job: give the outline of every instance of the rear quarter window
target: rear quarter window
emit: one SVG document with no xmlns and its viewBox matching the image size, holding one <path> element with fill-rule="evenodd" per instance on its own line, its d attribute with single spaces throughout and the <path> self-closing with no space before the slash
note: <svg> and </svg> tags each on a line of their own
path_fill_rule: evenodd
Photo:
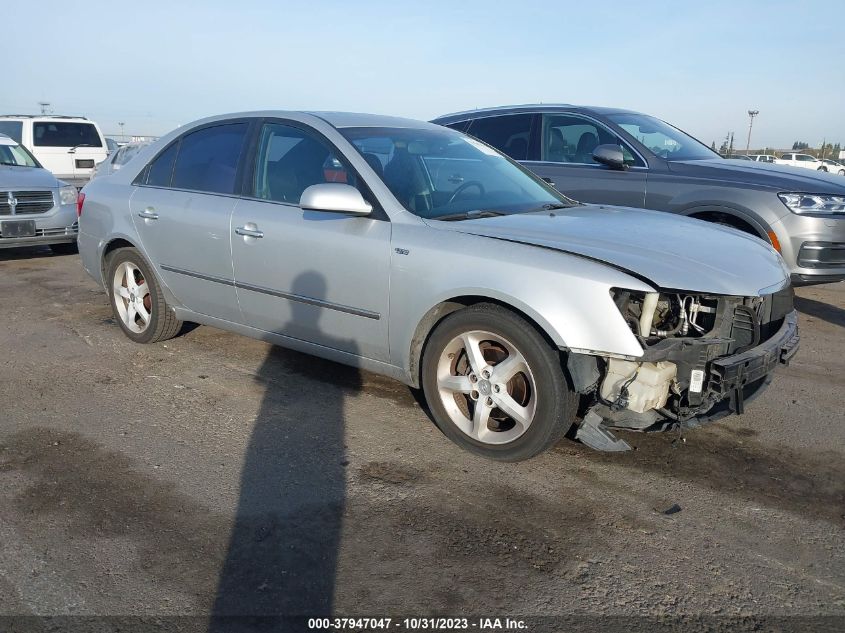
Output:
<svg viewBox="0 0 845 633">
<path fill-rule="evenodd" d="M 48 121 L 46 122 L 35 122 L 33 128 L 34 145 L 44 147 L 102 147 L 103 143 L 95 126 L 90 123 Z"/>
</svg>

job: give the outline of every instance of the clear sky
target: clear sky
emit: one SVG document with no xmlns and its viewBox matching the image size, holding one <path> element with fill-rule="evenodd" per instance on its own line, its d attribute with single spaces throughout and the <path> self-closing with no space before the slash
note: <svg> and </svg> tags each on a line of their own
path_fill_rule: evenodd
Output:
<svg viewBox="0 0 845 633">
<path fill-rule="evenodd" d="M 85 0 L 0 0 L 4 22 L 0 112 L 37 113 L 39 101 L 50 101 L 56 114 L 82 114 L 99 121 L 105 133 L 117 133 L 120 120 L 129 134 L 159 134 L 206 115 L 265 108 L 347 110 L 426 118 L 458 110 L 515 103 L 556 102 L 625 107 L 656 115 L 717 146 L 729 131 L 736 132 L 737 146 L 744 148 L 749 109 L 758 109 L 751 145 L 784 147 L 799 139 L 817 147 L 824 140 L 845 143 L 845 1 L 743 0 L 598 2 L 556 0 L 472 1 L 275 1 Z"/>
</svg>

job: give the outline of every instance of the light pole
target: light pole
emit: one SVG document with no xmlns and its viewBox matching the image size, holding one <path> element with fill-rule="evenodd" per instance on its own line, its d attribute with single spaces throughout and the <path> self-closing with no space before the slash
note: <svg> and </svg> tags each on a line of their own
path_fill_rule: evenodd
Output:
<svg viewBox="0 0 845 633">
<path fill-rule="evenodd" d="M 760 113 L 758 110 L 748 110 L 749 120 L 749 127 L 747 141 L 746 151 L 746 155 L 748 155 L 750 150 L 750 143 L 751 133 L 753 125 L 753 118 Z"/>
<path fill-rule="evenodd" d="M 49 102 L 38 102 L 38 106 L 39 105 L 41 110 L 41 114 L 48 114 L 50 109 L 51 103 Z"/>
<path fill-rule="evenodd" d="M 121 139 L 124 143 L 125 142 L 125 138 L 124 129 L 125 122 L 119 122 L 118 124 L 121 130 Z"/>
</svg>

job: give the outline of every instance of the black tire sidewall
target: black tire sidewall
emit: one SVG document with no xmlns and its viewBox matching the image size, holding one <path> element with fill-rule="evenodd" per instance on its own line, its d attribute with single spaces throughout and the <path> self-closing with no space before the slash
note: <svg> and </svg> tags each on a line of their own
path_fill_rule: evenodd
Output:
<svg viewBox="0 0 845 633">
<path fill-rule="evenodd" d="M 165 310 L 170 309 L 162 299 L 157 280 L 146 261 L 136 249 L 127 247 L 118 249 L 109 255 L 107 262 L 106 286 L 115 319 L 125 335 L 133 341 L 139 343 L 149 343 L 155 339 L 159 324 Z M 116 301 L 113 290 L 113 281 L 115 272 L 118 266 L 127 261 L 133 263 L 141 270 L 145 280 L 149 287 L 151 300 L 151 317 L 149 325 L 143 333 L 136 333 L 127 328 L 120 316 L 116 305 Z"/>
<path fill-rule="evenodd" d="M 428 405 L 437 426 L 449 439 L 470 452 L 501 461 L 518 461 L 532 457 L 552 445 L 564 435 L 574 419 L 577 398 L 568 386 L 560 362 L 559 354 L 532 325 L 517 315 L 495 304 L 481 304 L 453 313 L 442 320 L 433 331 L 424 349 L 421 381 Z M 487 331 L 501 336 L 516 346 L 526 359 L 532 371 L 536 385 L 537 410 L 529 429 L 520 437 L 506 444 L 494 445 L 478 442 L 461 431 L 452 421 L 441 401 L 437 385 L 437 362 L 444 348 L 456 336 L 470 330 Z"/>
</svg>

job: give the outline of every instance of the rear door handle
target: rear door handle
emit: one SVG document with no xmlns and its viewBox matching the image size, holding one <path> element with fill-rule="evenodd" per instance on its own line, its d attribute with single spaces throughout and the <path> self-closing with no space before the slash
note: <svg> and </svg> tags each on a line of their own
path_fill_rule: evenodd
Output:
<svg viewBox="0 0 845 633">
<path fill-rule="evenodd" d="M 156 213 L 152 207 L 147 207 L 142 211 L 138 213 L 139 217 L 149 220 L 155 220 L 159 219 L 159 215 Z"/>
<path fill-rule="evenodd" d="M 263 231 L 253 228 L 256 226 L 248 222 L 248 224 L 242 227 L 238 227 L 235 229 L 235 233 L 244 237 L 261 238 L 265 237 Z"/>
</svg>

